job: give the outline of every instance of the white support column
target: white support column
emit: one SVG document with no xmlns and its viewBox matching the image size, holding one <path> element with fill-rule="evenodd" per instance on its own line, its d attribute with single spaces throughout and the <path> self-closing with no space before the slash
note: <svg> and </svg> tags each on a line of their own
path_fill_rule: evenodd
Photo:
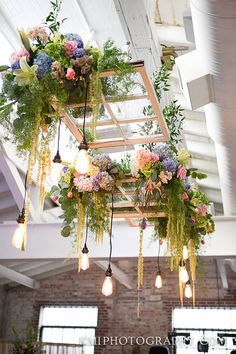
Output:
<svg viewBox="0 0 236 354">
<path fill-rule="evenodd" d="M 19 210 L 21 210 L 23 206 L 24 196 L 25 191 L 24 184 L 20 175 L 19 172 L 16 167 L 13 163 L 4 153 L 5 152 L 0 152 L 0 167 L 2 174 L 3 174 L 6 181 L 14 199 L 17 205 Z M 32 219 L 35 220 L 39 219 L 35 210 L 31 202 L 30 209 L 30 214 Z"/>
<path fill-rule="evenodd" d="M 12 281 L 20 284 L 30 288 L 35 289 L 39 288 L 39 282 L 25 275 L 15 271 L 0 264 L 0 275 Z"/>
<path fill-rule="evenodd" d="M 115 264 L 111 263 L 112 272 L 113 278 L 120 282 L 122 284 L 129 289 L 132 289 L 133 287 L 132 281 L 128 275 L 118 267 Z M 99 267 L 106 271 L 108 266 L 107 261 L 96 261 L 92 262 L 94 263 Z"/>
</svg>

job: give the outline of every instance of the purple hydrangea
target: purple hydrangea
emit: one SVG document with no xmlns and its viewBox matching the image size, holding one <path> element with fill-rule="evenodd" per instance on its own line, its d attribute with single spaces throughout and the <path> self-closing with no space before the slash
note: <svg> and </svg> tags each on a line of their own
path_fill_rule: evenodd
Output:
<svg viewBox="0 0 236 354">
<path fill-rule="evenodd" d="M 100 188 L 100 186 L 97 180 L 95 179 L 97 178 L 93 178 L 92 186 L 93 190 L 93 191 L 98 192 Z"/>
<path fill-rule="evenodd" d="M 78 41 L 76 42 L 81 41 L 83 43 L 81 38 L 78 34 L 74 33 L 66 33 L 65 35 L 64 33 L 64 38 L 69 41 Z"/>
<path fill-rule="evenodd" d="M 82 39 L 78 39 L 80 40 L 76 40 L 77 44 L 78 49 L 79 48 L 83 48 L 84 47 L 84 43 L 83 43 Z"/>
<path fill-rule="evenodd" d="M 191 186 L 188 182 L 185 186 L 186 190 L 190 190 Z"/>
<path fill-rule="evenodd" d="M 102 180 L 103 176 L 101 172 L 100 172 L 95 176 L 93 177 L 99 182 Z"/>
<path fill-rule="evenodd" d="M 159 161 L 161 161 L 165 159 L 172 159 L 174 158 L 174 154 L 172 150 L 170 148 L 168 144 L 162 143 L 157 145 L 153 152 L 159 156 Z"/>
<path fill-rule="evenodd" d="M 11 65 L 11 69 L 14 70 L 20 69 L 20 65 L 19 61 L 17 61 Z"/>
<path fill-rule="evenodd" d="M 85 52 L 83 48 L 76 48 L 73 53 L 73 57 L 78 58 L 83 57 L 85 54 Z"/>
<path fill-rule="evenodd" d="M 170 172 L 174 175 L 176 174 L 178 166 L 178 162 L 176 160 L 170 159 L 164 159 L 162 162 L 162 164 L 164 168 L 164 170 Z"/>
<path fill-rule="evenodd" d="M 100 154 L 95 156 L 94 156 L 93 160 L 93 164 L 99 168 L 101 172 L 102 171 L 106 171 L 110 169 L 112 165 L 112 161 L 108 154 Z"/>
<path fill-rule="evenodd" d="M 36 65 L 38 66 L 37 70 L 37 74 L 39 78 L 42 78 L 45 74 L 51 70 L 51 66 L 53 62 L 53 59 L 49 56 L 46 54 L 42 52 L 43 53 L 39 53 L 34 60 L 34 65 Z"/>
<path fill-rule="evenodd" d="M 145 230 L 147 226 L 147 222 L 145 218 L 143 218 L 140 223 L 140 226 L 142 230 Z"/>
</svg>

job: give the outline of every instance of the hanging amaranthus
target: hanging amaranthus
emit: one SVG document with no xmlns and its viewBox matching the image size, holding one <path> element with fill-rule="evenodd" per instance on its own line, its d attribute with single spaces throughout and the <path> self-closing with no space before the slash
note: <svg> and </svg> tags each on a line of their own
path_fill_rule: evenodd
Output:
<svg viewBox="0 0 236 354">
<path fill-rule="evenodd" d="M 195 306 L 195 289 L 196 275 L 197 257 L 195 251 L 195 247 L 194 240 L 190 240 L 189 245 L 189 250 L 190 268 L 192 282 L 193 300 L 193 306 Z"/>
<path fill-rule="evenodd" d="M 76 239 L 78 258 L 78 272 L 80 272 L 81 266 L 82 250 L 82 246 L 83 234 L 86 222 L 85 220 L 86 218 L 86 213 L 84 205 L 82 204 L 80 199 L 78 199 L 77 210 L 77 228 Z"/>
</svg>

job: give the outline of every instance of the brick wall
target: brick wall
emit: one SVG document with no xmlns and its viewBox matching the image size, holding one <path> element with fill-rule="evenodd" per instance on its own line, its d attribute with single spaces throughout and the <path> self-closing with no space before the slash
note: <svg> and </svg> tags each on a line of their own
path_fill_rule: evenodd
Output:
<svg viewBox="0 0 236 354">
<path fill-rule="evenodd" d="M 0 339 L 2 335 L 3 318 L 3 312 L 4 304 L 5 296 L 5 292 L 3 286 L 0 286 Z"/>
<path fill-rule="evenodd" d="M 100 292 L 105 272 L 93 264 L 88 271 L 79 273 L 75 270 L 42 280 L 40 289 L 34 291 L 25 287 L 20 286 L 8 289 L 5 307 L 4 338 L 12 338 L 11 329 L 13 324 L 22 336 L 26 325 L 29 321 L 37 325 L 39 316 L 40 306 L 45 304 L 96 305 L 99 309 L 99 318 L 96 336 L 145 336 L 143 337 L 154 336 L 166 337 L 168 330 L 171 330 L 171 318 L 172 308 L 180 305 L 179 300 L 177 274 L 168 270 L 167 260 L 161 259 L 161 266 L 163 277 L 163 288 L 157 290 L 154 286 L 156 261 L 150 260 L 145 260 L 144 278 L 145 284 L 140 294 L 141 304 L 141 321 L 136 318 L 137 300 L 137 290 L 129 290 L 117 282 L 115 282 L 114 294 L 106 299 Z M 204 274 L 198 282 L 196 292 L 197 306 L 209 306 L 236 307 L 236 290 L 226 291 L 221 288 L 221 281 L 218 277 L 220 288 L 218 292 L 217 285 L 216 268 L 214 259 L 206 257 L 200 261 L 204 268 Z M 135 284 L 137 279 L 137 260 L 114 262 L 127 272 Z M 115 346 L 111 347 L 97 347 L 96 352 L 100 354 L 132 353 L 131 347 Z M 139 353 L 147 353 L 144 347 Z M 229 273 L 231 278 L 235 277 L 235 273 Z M 191 306 L 191 300 L 184 305 Z"/>
</svg>

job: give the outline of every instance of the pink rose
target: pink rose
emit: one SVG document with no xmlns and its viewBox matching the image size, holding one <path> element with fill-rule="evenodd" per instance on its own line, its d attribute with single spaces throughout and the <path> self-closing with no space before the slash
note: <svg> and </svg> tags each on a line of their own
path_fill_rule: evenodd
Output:
<svg viewBox="0 0 236 354">
<path fill-rule="evenodd" d="M 15 52 L 11 54 L 9 58 L 10 63 L 13 64 L 19 60 L 19 57 L 16 52 Z"/>
<path fill-rule="evenodd" d="M 188 195 L 185 191 L 182 195 L 182 200 L 185 201 L 189 199 Z"/>
<path fill-rule="evenodd" d="M 184 166 L 180 165 L 177 172 L 177 179 L 178 177 L 181 181 L 182 180 L 186 178 L 187 170 Z"/>
<path fill-rule="evenodd" d="M 75 50 L 77 47 L 77 42 L 75 41 L 68 41 L 66 42 L 65 42 L 64 46 L 66 54 L 69 56 L 73 56 L 73 54 Z"/>
<path fill-rule="evenodd" d="M 75 72 L 72 68 L 68 68 L 67 70 L 66 77 L 67 80 L 72 80 L 75 76 Z"/>
<path fill-rule="evenodd" d="M 204 204 L 202 204 L 196 209 L 196 213 L 199 215 L 205 216 L 207 212 L 208 208 L 208 206 Z"/>
<path fill-rule="evenodd" d="M 73 194 L 70 190 L 70 192 L 68 192 L 67 196 L 69 199 L 73 198 Z"/>
<path fill-rule="evenodd" d="M 150 160 L 153 162 L 158 162 L 159 160 L 159 156 L 158 155 L 154 153 L 150 153 Z"/>
<path fill-rule="evenodd" d="M 26 57 L 28 60 L 29 56 L 30 56 L 28 51 L 23 47 L 17 54 L 19 58 L 24 57 Z"/>
</svg>

